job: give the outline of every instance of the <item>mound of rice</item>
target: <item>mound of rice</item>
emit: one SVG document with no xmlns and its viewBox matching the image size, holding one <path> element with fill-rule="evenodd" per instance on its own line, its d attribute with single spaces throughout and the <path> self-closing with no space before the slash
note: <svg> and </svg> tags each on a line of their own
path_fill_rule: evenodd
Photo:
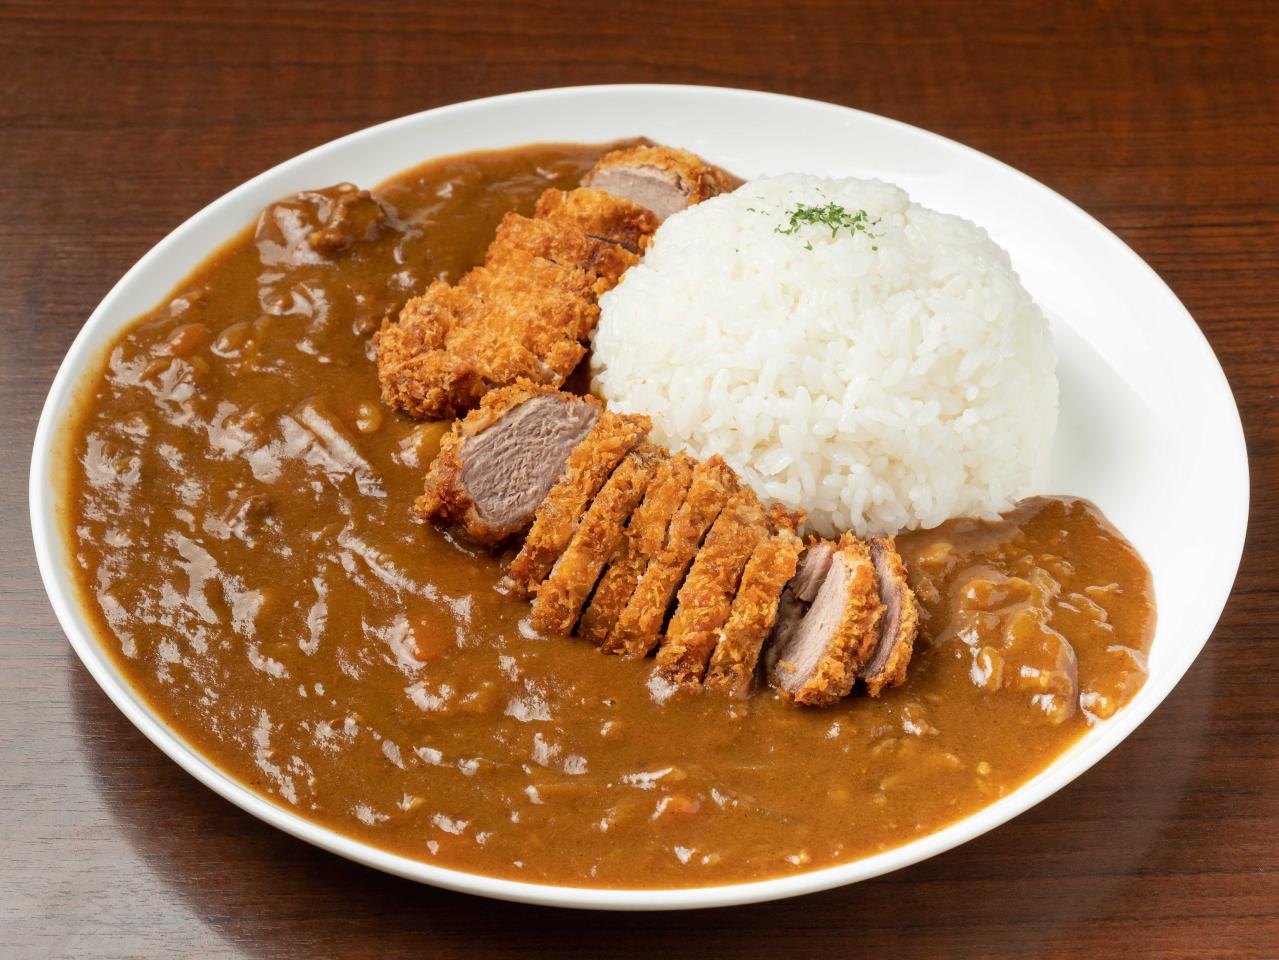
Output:
<svg viewBox="0 0 1279 960">
<path fill-rule="evenodd" d="M 601 302 L 602 317 L 592 344 L 593 387 L 615 410 L 652 415 L 655 439 L 703 458 L 718 452 L 765 498 L 807 510 L 812 528 L 827 536 L 849 528 L 862 535 L 935 525 L 953 516 L 993 516 L 1029 493 L 1042 491 L 1057 415 L 1056 358 L 1045 317 L 1021 285 L 1005 252 L 976 224 L 914 204 L 902 189 L 879 181 L 788 175 L 756 180 L 668 218 L 645 256 Z M 860 227 L 791 222 L 800 205 L 833 210 L 833 203 L 851 216 L 866 211 Z"/>
</svg>

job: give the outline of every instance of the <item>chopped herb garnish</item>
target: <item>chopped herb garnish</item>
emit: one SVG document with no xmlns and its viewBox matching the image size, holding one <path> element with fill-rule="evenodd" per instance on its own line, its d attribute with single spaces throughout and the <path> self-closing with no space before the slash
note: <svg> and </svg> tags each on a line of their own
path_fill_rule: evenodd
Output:
<svg viewBox="0 0 1279 960">
<path fill-rule="evenodd" d="M 835 238 L 841 229 L 847 230 L 850 235 L 860 232 L 872 237 L 879 237 L 871 230 L 880 223 L 880 218 L 871 218 L 865 210 L 861 209 L 854 212 L 850 212 L 837 203 L 829 202 L 822 206 L 813 206 L 805 204 L 798 204 L 786 213 L 787 222 L 774 227 L 776 233 L 789 236 L 798 233 L 801 227 L 812 225 L 829 228 L 831 239 Z M 811 241 L 806 244 L 806 249 L 812 250 Z"/>
</svg>

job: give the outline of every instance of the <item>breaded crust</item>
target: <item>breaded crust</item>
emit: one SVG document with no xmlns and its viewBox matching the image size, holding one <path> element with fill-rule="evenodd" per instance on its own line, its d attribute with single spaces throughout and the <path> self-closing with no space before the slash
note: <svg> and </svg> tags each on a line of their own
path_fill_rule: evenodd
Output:
<svg viewBox="0 0 1279 960">
<path fill-rule="evenodd" d="M 744 568 L 757 545 L 768 536 L 764 510 L 751 488 L 743 488 L 733 495 L 711 527 L 677 595 L 677 606 L 659 647 L 656 658 L 659 674 L 670 682 L 686 686 L 699 685 L 718 639 L 719 632 L 728 619 Z"/>
<path fill-rule="evenodd" d="M 629 200 L 589 187 L 565 191 L 551 189 L 544 192 L 537 201 L 534 217 L 558 225 L 574 225 L 588 236 L 617 244 L 633 253 L 643 253 L 660 223 L 651 212 Z"/>
<path fill-rule="evenodd" d="M 581 359 L 599 318 L 598 296 L 612 288 L 634 262 L 658 223 L 652 214 L 630 201 L 596 190 L 584 188 L 571 191 L 548 190 L 539 201 L 534 219 L 507 214 L 482 265 L 470 271 L 455 286 L 438 281 L 405 305 L 395 323 L 388 319 L 373 337 L 382 397 L 387 404 L 422 420 L 456 417 L 475 407 L 486 392 L 524 379 L 559 387 Z"/>
<path fill-rule="evenodd" d="M 643 500 L 628 522 L 624 535 L 596 588 L 578 626 L 578 635 L 598 645 L 603 643 L 627 604 L 650 561 L 659 554 L 664 544 L 671 519 L 684 500 L 692 477 L 694 460 L 681 451 L 662 463 L 649 484 Z"/>
<path fill-rule="evenodd" d="M 801 523 L 774 523 L 775 533 L 756 547 L 743 573 L 727 622 L 721 631 L 703 681 L 704 688 L 743 698 L 750 691 L 762 647 L 776 620 L 780 595 L 785 585 L 794 575 L 803 544 L 796 532 Z"/>
<path fill-rule="evenodd" d="M 901 585 L 901 596 L 898 629 L 893 637 L 881 637 L 880 644 L 890 644 L 890 649 L 882 667 L 873 674 L 862 676 L 870 696 L 878 697 L 886 687 L 895 687 L 904 682 L 918 630 L 918 605 L 914 592 L 909 586 L 903 561 L 895 546 L 895 537 L 872 539 L 871 544 L 881 549 L 892 577 Z"/>
<path fill-rule="evenodd" d="M 736 474 L 720 456 L 714 456 L 696 465 L 685 500 L 673 516 L 661 551 L 647 566 L 626 606 L 602 647 L 606 651 L 633 657 L 644 657 L 657 643 L 672 599 L 701 544 L 704 536 L 738 486 Z"/>
<path fill-rule="evenodd" d="M 836 702 L 849 694 L 859 671 L 873 651 L 878 639 L 878 622 L 885 608 L 879 599 L 877 579 L 867 546 L 850 532 L 840 539 L 837 554 L 846 563 L 849 575 L 844 591 L 842 611 L 837 626 L 826 640 L 815 667 L 807 679 L 797 688 L 788 688 L 786 673 L 794 670 L 794 665 L 778 659 L 771 667 L 769 680 L 784 697 L 802 705 L 823 706 Z M 823 600 L 820 591 L 814 607 Z"/>
<path fill-rule="evenodd" d="M 553 387 L 521 380 L 510 386 L 491 392 L 484 396 L 479 406 L 463 419 L 455 421 L 450 430 L 441 440 L 439 451 L 426 473 L 424 491 L 415 503 L 415 513 L 424 520 L 461 526 L 470 538 L 481 544 L 493 544 L 518 531 L 508 528 L 491 526 L 476 510 L 476 505 L 461 480 L 464 467 L 463 452 L 466 440 L 479 435 L 499 421 L 502 416 L 536 396 L 558 393 Z M 569 397 L 565 395 L 566 402 L 585 403 L 599 409 L 600 402 L 592 397 Z"/>
<path fill-rule="evenodd" d="M 526 218 L 514 213 L 508 213 L 499 225 L 495 239 L 488 249 L 484 265 L 491 270 L 501 271 L 527 257 L 536 257 L 562 266 L 580 268 L 589 280 L 591 293 L 598 296 L 615 286 L 624 271 L 639 261 L 640 255 L 619 243 L 585 234 L 579 229 L 566 229 L 554 220 Z"/>
<path fill-rule="evenodd" d="M 571 634 L 582 607 L 606 562 L 615 552 L 624 535 L 624 524 L 636 508 L 665 453 L 661 448 L 643 440 L 618 466 L 595 497 L 564 551 L 555 562 L 547 579 L 538 587 L 532 613 L 532 626 L 541 632 Z"/>
<path fill-rule="evenodd" d="M 651 421 L 647 416 L 620 414 L 604 411 L 586 439 L 570 454 L 565 471 L 540 506 L 521 550 L 508 567 L 507 574 L 514 588 L 527 596 L 532 595 L 549 573 L 554 562 L 568 544 L 584 512 L 617 465 L 651 430 Z"/>
</svg>

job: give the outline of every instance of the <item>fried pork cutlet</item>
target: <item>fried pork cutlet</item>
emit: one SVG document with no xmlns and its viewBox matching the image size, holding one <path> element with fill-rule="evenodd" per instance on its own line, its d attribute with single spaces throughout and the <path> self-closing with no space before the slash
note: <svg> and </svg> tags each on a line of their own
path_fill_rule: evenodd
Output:
<svg viewBox="0 0 1279 960">
<path fill-rule="evenodd" d="M 686 151 L 668 147 L 642 145 L 615 150 L 601 158 L 584 179 L 583 184 L 629 199 L 653 212 L 661 220 L 689 206 L 735 188 L 740 182 L 719 168 Z"/>
<path fill-rule="evenodd" d="M 753 491 L 744 487 L 732 496 L 711 527 L 678 592 L 676 610 L 667 628 L 656 657 L 659 674 L 671 682 L 686 686 L 699 685 L 722 628 L 727 621 L 743 570 L 756 547 L 768 534 L 763 508 Z"/>
<path fill-rule="evenodd" d="M 904 564 L 895 547 L 895 538 L 873 538 L 869 543 L 870 553 L 878 578 L 880 599 L 886 610 L 880 621 L 878 645 L 859 674 L 872 697 L 878 697 L 885 687 L 900 685 L 905 679 L 918 626 L 918 609 L 915 596 L 907 582 Z"/>
<path fill-rule="evenodd" d="M 606 562 L 615 552 L 624 535 L 624 525 L 642 498 L 665 453 L 660 447 L 643 440 L 616 468 L 595 497 L 564 551 L 555 562 L 547 579 L 538 587 L 532 614 L 532 625 L 543 633 L 571 634 L 582 607 Z"/>
<path fill-rule="evenodd" d="M 518 277 L 525 271 L 525 262 L 530 256 L 569 269 L 580 269 L 585 280 L 589 282 L 589 297 L 583 299 L 586 305 L 593 305 L 593 299 L 616 285 L 624 271 L 639 261 L 639 255 L 619 243 L 586 235 L 579 229 L 567 228 L 552 220 L 527 218 L 509 212 L 499 225 L 495 239 L 487 251 L 484 267 L 490 271 L 510 273 Z M 580 339 L 588 337 L 593 327 L 593 323 L 587 328 L 580 328 L 575 332 Z M 598 311 L 583 310 L 582 317 L 598 317 Z"/>
<path fill-rule="evenodd" d="M 511 213 L 504 220 L 484 262 L 453 285 L 438 281 L 404 306 L 396 322 L 386 320 L 374 339 L 383 402 L 420 419 L 448 419 L 474 408 L 485 393 L 521 378 L 558 388 L 585 354 L 585 344 L 599 319 L 598 297 L 613 286 L 633 262 L 658 223 L 651 213 L 625 199 L 585 188 L 569 192 L 546 191 L 533 221 Z"/>
<path fill-rule="evenodd" d="M 685 500 L 673 516 L 662 549 L 648 564 L 626 606 L 602 648 L 609 652 L 635 657 L 645 656 L 657 643 L 672 599 L 701 544 L 704 536 L 738 486 L 736 474 L 720 456 L 714 456 L 695 466 Z"/>
<path fill-rule="evenodd" d="M 545 386 L 522 381 L 486 395 L 478 408 L 452 426 L 451 431 L 442 438 L 439 452 L 427 472 L 424 493 L 415 503 L 415 512 L 424 519 L 461 526 L 472 540 L 490 545 L 526 528 L 558 477 L 563 473 L 572 451 L 580 445 L 600 417 L 600 404 L 592 398 L 569 395 Z"/>
<path fill-rule="evenodd" d="M 831 558 L 829 568 L 812 602 L 797 624 L 782 621 L 793 613 L 783 608 L 774 631 L 774 641 L 768 652 L 768 680 L 785 697 L 798 704 L 818 706 L 830 704 L 848 695 L 859 672 L 874 650 L 879 638 L 879 622 L 885 607 L 880 601 L 876 572 L 868 547 L 849 532 L 843 535 Z"/>
<path fill-rule="evenodd" d="M 803 523 L 803 516 L 775 509 L 770 516 L 773 534 L 756 546 L 742 574 L 727 622 L 721 631 L 703 681 L 705 688 L 737 697 L 747 696 L 753 682 L 761 649 L 775 623 L 781 591 L 794 575 L 803 544 L 796 532 Z"/>
<path fill-rule="evenodd" d="M 543 220 L 562 226 L 575 226 L 589 237 L 614 243 L 635 254 L 643 253 L 658 225 L 658 220 L 650 211 L 624 197 L 603 190 L 585 187 L 565 191 L 549 189 L 540 196 L 535 207 L 534 219 Z"/>
<path fill-rule="evenodd" d="M 645 437 L 651 428 L 651 420 L 645 416 L 621 414 L 605 411 L 587 436 L 569 455 L 565 470 L 537 509 L 532 526 L 519 553 L 508 567 L 507 574 L 514 587 L 528 597 L 532 595 L 547 576 L 554 562 L 569 543 L 586 509 L 620 461 Z"/>
<path fill-rule="evenodd" d="M 390 405 L 421 419 L 448 419 L 471 410 L 488 391 L 522 378 L 557 388 L 586 353 L 577 332 L 592 329 L 599 318 L 590 279 L 583 270 L 565 268 L 547 260 L 524 254 L 510 259 L 500 271 L 481 266 L 467 274 L 456 287 L 436 282 L 421 296 L 407 302 L 397 323 L 386 322 L 375 336 L 382 399 Z"/>
<path fill-rule="evenodd" d="M 647 489 L 643 500 L 628 522 L 623 537 L 596 588 L 578 626 L 578 634 L 599 646 L 603 643 L 627 604 L 650 561 L 658 555 L 664 545 L 671 518 L 683 502 L 691 481 L 695 461 L 682 451 L 660 464 Z"/>
</svg>

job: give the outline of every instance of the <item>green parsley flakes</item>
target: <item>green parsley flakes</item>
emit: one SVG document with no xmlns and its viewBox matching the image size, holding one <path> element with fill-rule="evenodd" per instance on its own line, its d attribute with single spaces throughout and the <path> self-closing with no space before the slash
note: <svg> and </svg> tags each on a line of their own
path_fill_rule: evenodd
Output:
<svg viewBox="0 0 1279 960">
<path fill-rule="evenodd" d="M 816 206 L 800 203 L 785 213 L 787 222 L 775 226 L 774 232 L 788 236 L 797 234 L 802 227 L 817 226 L 828 228 L 832 239 L 836 238 L 841 230 L 847 230 L 850 235 L 860 232 L 872 238 L 879 237 L 871 231 L 880 224 L 880 218 L 871 218 L 863 208 L 852 213 L 833 201 L 821 206 Z M 806 249 L 812 250 L 811 240 L 806 245 Z"/>
</svg>

